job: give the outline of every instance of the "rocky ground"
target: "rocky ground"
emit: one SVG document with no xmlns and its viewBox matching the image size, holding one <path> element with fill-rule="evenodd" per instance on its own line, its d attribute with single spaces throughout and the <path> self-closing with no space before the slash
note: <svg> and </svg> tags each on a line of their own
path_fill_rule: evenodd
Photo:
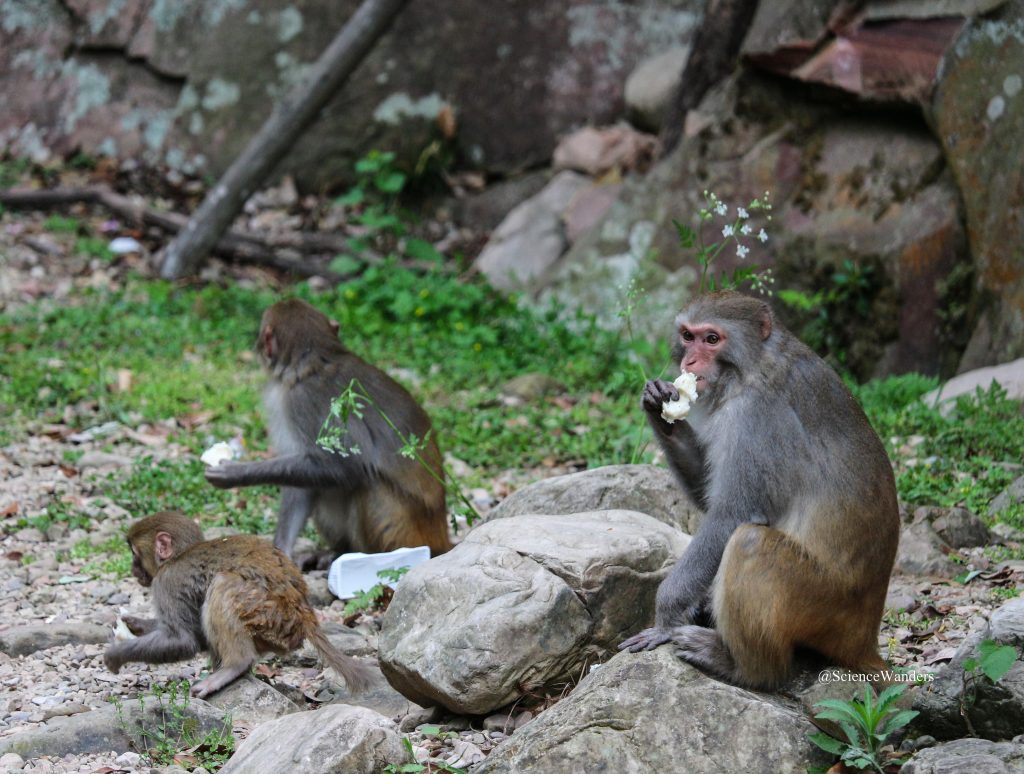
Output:
<svg viewBox="0 0 1024 774">
<path fill-rule="evenodd" d="M 39 515 L 54 502 L 65 502 L 94 519 L 86 529 L 53 526 L 45 534 L 34 528 L 6 530 L 0 546 L 0 719 L 0 741 L 59 716 L 74 715 L 146 694 L 176 678 L 193 679 L 206 667 L 203 658 L 165 666 L 129 665 L 116 676 L 105 670 L 101 654 L 120 613 L 146 614 L 148 596 L 131 577 L 117 579 L 96 566 L 97 559 L 82 547 L 119 539 L 128 521 L 138 516 L 111 504 L 103 495 L 110 477 L 124 476 L 141 454 L 151 455 L 156 464 L 191 452 L 168 441 L 167 427 L 140 424 L 96 427 L 89 421 L 88 407 L 70 407 L 62 422 L 34 422 L 24 438 L 0 450 L 0 520 Z M 948 661 L 965 635 L 984 624 L 990 611 L 1024 583 L 1022 562 L 990 563 L 978 548 L 960 550 L 960 556 L 985 572 L 966 585 L 927 575 L 899 574 L 892 581 L 888 614 L 880 636 L 880 647 L 892 664 L 930 671 Z M 116 271 L 84 259 L 67 260 L 38 229 L 38 217 L 4 215 L 0 237 L 0 309 L 48 297 L 60 303 L 75 286 L 115 287 L 122 280 Z M 381 684 L 369 703 L 380 712 L 398 718 L 422 758 L 428 756 L 472 769 L 492 747 L 555 700 L 555 696 L 487 718 L 447 717 L 418 709 Z M 299 708 L 312 709 L 336 697 L 337 686 L 307 651 L 261 665 L 255 679 L 272 685 Z M 25 760 L 15 756 L 0 758 L 0 771 L 51 772 L 112 772 L 147 771 L 148 763 L 136 753 L 111 752 Z M 331 597 L 322 574 L 309 576 L 312 593 L 328 632 L 348 650 L 370 657 L 375 651 L 375 621 L 370 615 L 356 622 L 355 633 L 346 633 L 342 602 Z M 477 501 L 495 500 L 524 482 L 562 472 L 548 467 L 542 471 L 508 471 L 478 494 Z M 267 272 L 214 264 L 208 274 L 231 273 L 235 282 L 277 282 Z M 254 727 L 241 711 L 232 731 L 240 739 Z M 421 729 L 427 721 L 440 725 L 441 733 Z M 145 257 L 120 268 L 145 268 Z M 73 450 L 76 463 L 66 462 Z"/>
</svg>

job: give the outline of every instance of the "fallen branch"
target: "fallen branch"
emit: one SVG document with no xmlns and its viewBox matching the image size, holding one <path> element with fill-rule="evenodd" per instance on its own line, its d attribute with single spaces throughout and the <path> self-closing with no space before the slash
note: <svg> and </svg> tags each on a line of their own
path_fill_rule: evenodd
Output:
<svg viewBox="0 0 1024 774">
<path fill-rule="evenodd" d="M 320 276 L 332 281 L 341 281 L 352 276 L 310 266 L 279 256 L 276 251 L 285 248 L 306 252 L 336 254 L 347 250 L 345 239 L 336 235 L 292 233 L 264 237 L 232 229 L 223 235 L 212 248 L 212 252 L 230 261 L 267 266 L 298 276 Z M 131 224 L 156 226 L 170 233 L 179 233 L 189 221 L 187 217 L 177 213 L 157 210 L 115 192 L 104 186 L 92 186 L 84 188 L 14 189 L 0 191 L 0 203 L 6 207 L 23 209 L 36 208 L 45 209 L 79 203 L 100 205 Z M 366 262 L 380 261 L 376 257 Z"/>
<path fill-rule="evenodd" d="M 362 61 L 408 0 L 365 0 L 319 58 L 309 69 L 305 77 L 275 108 L 270 116 L 223 176 L 209 192 L 197 211 L 166 250 L 161 272 L 164 277 L 175 279 L 192 273 L 228 227 L 248 197 L 277 164 L 323 107 Z"/>
</svg>

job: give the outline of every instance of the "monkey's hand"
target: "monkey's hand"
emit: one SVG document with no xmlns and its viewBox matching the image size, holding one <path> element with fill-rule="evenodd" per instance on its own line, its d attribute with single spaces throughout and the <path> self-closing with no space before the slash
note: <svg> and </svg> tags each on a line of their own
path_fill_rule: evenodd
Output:
<svg viewBox="0 0 1024 774">
<path fill-rule="evenodd" d="M 217 488 L 229 488 L 238 485 L 240 469 L 245 467 L 244 463 L 222 463 L 218 465 L 206 467 L 204 473 L 207 481 Z"/>
<path fill-rule="evenodd" d="M 652 424 L 665 432 L 671 432 L 672 425 L 662 418 L 663 407 L 665 403 L 679 400 L 680 396 L 679 391 L 673 383 L 660 379 L 648 381 L 645 385 L 642 398 L 642 406 Z"/>
<path fill-rule="evenodd" d="M 671 641 L 672 637 L 672 630 L 655 626 L 642 631 L 624 641 L 618 645 L 618 650 L 628 650 L 631 652 L 638 652 L 651 650 L 667 642 Z"/>
</svg>

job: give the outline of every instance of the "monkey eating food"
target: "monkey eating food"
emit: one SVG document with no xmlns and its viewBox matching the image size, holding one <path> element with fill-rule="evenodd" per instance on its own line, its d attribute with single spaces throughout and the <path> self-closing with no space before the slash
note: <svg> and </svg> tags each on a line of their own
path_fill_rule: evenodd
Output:
<svg viewBox="0 0 1024 774">
<path fill-rule="evenodd" d="M 670 382 L 655 379 L 646 383 L 641 403 L 674 475 L 706 515 L 689 546 L 657 591 L 655 625 L 627 639 L 619 648 L 636 652 L 673 642 L 678 656 L 722 679 L 748 687 L 773 688 L 788 680 L 796 648 L 808 648 L 851 670 L 876 672 L 886 667 L 878 652 L 877 638 L 900 528 L 894 476 L 884 448 L 861 409 L 832 368 L 775 321 L 767 303 L 728 290 L 695 299 L 676 319 L 674 359 L 681 369 L 695 374 L 698 398 L 685 421 L 671 423 L 662 418 L 663 404 L 679 398 L 679 390 Z M 709 607 L 715 628 L 700 626 Z"/>
<path fill-rule="evenodd" d="M 205 471 L 207 481 L 221 488 L 267 484 L 282 486 L 280 512 L 273 544 L 291 557 L 296 540 L 310 516 L 335 555 L 345 551 L 387 552 L 397 548 L 427 545 L 435 555 L 451 548 L 447 524 L 442 459 L 427 414 L 400 384 L 347 349 L 338 338 L 338 325 L 303 300 L 291 299 L 275 303 L 264 314 L 256 347 L 269 378 L 263 395 L 271 441 L 277 456 L 260 462 L 222 463 Z M 351 454 L 332 453 L 317 445 L 318 435 L 330 412 L 332 401 L 355 384 L 371 401 L 358 416 L 354 411 L 341 429 Z M 419 460 L 404 456 L 400 451 L 410 436 L 420 440 Z"/>
<path fill-rule="evenodd" d="M 137 638 L 113 643 L 103 657 L 108 668 L 115 673 L 128 662 L 164 663 L 188 659 L 203 649 L 209 651 L 214 672 L 191 687 L 192 695 L 201 698 L 214 693 L 248 671 L 262 653 L 286 654 L 309 640 L 326 664 L 337 670 L 352 693 L 364 690 L 369 681 L 369 670 L 353 658 L 337 651 L 321 631 L 316 614 L 307 601 L 307 588 L 299 569 L 280 551 L 261 538 L 245 534 L 205 541 L 199 527 L 182 513 L 166 511 L 139 520 L 128 529 L 127 540 L 133 556 L 132 573 L 142 586 L 151 587 L 156 619 L 125 617 L 124 622 Z"/>
</svg>

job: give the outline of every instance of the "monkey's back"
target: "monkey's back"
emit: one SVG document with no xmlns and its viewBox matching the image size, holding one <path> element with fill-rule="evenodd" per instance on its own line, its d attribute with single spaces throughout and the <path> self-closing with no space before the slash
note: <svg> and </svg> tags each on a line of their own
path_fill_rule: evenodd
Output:
<svg viewBox="0 0 1024 774">
<path fill-rule="evenodd" d="M 197 543 L 161 566 L 156 578 L 163 583 L 172 583 L 176 581 L 175 562 L 195 567 L 195 582 L 204 586 L 194 591 L 201 594 L 201 607 L 207 607 L 216 594 L 218 608 L 231 610 L 261 651 L 287 652 L 300 646 L 308 633 L 318 625 L 316 616 L 307 599 L 308 589 L 300 571 L 292 561 L 265 539 L 250 535 L 235 535 Z M 205 631 L 207 641 L 216 641 L 217 637 Z"/>
</svg>

